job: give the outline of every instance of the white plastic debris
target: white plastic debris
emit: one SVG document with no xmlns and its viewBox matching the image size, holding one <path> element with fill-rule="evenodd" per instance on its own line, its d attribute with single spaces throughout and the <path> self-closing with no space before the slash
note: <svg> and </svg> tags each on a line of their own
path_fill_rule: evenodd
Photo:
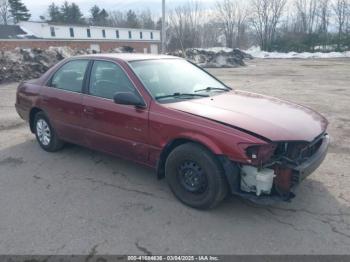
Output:
<svg viewBox="0 0 350 262">
<path fill-rule="evenodd" d="M 241 190 L 247 192 L 255 192 L 257 196 L 259 196 L 264 193 L 265 194 L 270 194 L 273 184 L 273 180 L 275 176 L 274 171 L 275 170 L 265 168 L 265 169 L 258 170 L 256 167 L 250 166 L 243 166 L 241 170 Z"/>
</svg>

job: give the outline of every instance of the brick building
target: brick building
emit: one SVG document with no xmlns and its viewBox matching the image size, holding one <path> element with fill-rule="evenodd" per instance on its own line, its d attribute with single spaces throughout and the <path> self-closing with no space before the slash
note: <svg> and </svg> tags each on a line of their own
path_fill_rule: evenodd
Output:
<svg viewBox="0 0 350 262">
<path fill-rule="evenodd" d="M 126 46 L 134 48 L 135 52 L 148 53 L 158 53 L 160 44 L 160 30 L 137 29 L 78 25 L 60 25 L 41 22 L 33 22 L 27 21 L 14 25 L 0 26 L 0 50 L 10 50 L 17 47 L 24 48 L 47 48 L 51 46 L 67 46 L 76 49 L 90 49 L 99 52 L 106 52 L 116 48 Z"/>
</svg>

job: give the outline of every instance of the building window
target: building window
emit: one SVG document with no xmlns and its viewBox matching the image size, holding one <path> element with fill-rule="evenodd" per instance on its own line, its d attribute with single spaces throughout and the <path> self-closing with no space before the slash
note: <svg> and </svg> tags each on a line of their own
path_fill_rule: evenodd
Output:
<svg viewBox="0 0 350 262">
<path fill-rule="evenodd" d="M 105 29 L 102 29 L 102 34 L 103 38 L 106 38 L 106 34 Z"/>
<path fill-rule="evenodd" d="M 57 36 L 55 34 L 55 28 L 54 27 L 50 27 L 51 36 L 53 37 Z"/>
<path fill-rule="evenodd" d="M 73 28 L 69 28 L 71 38 L 72 37 L 74 37 L 74 29 Z"/>
<path fill-rule="evenodd" d="M 130 31 L 128 32 L 129 36 L 129 39 L 133 38 L 132 37 L 132 32 Z"/>
<path fill-rule="evenodd" d="M 90 38 L 91 38 L 91 33 L 90 29 L 87 29 L 87 37 Z"/>
<path fill-rule="evenodd" d="M 140 32 L 140 39 L 143 39 L 143 34 L 144 33 Z"/>
<path fill-rule="evenodd" d="M 150 38 L 153 39 L 153 32 L 150 32 Z"/>
<path fill-rule="evenodd" d="M 119 30 L 116 30 L 116 38 L 119 38 Z"/>
</svg>

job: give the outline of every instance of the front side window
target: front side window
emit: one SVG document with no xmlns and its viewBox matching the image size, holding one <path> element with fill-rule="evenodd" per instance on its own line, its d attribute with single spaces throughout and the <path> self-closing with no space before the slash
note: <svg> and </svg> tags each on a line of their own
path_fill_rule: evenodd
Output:
<svg viewBox="0 0 350 262">
<path fill-rule="evenodd" d="M 136 90 L 124 71 L 116 64 L 111 62 L 101 61 L 95 61 L 92 68 L 90 80 L 90 84 L 89 91 L 90 95 L 109 99 L 113 99 L 115 94 L 121 92 L 131 92 L 136 93 Z"/>
<path fill-rule="evenodd" d="M 143 39 L 143 34 L 144 33 L 140 32 L 140 39 Z"/>
<path fill-rule="evenodd" d="M 51 86 L 56 88 L 74 92 L 82 93 L 83 82 L 85 74 L 86 69 L 89 62 L 88 60 L 76 60 L 67 63 L 60 68 L 54 75 L 51 81 Z"/>
<path fill-rule="evenodd" d="M 119 30 L 116 30 L 116 38 L 119 38 Z"/>
<path fill-rule="evenodd" d="M 90 29 L 87 29 L 87 37 L 90 38 L 91 38 L 91 33 Z"/>
<path fill-rule="evenodd" d="M 130 31 L 128 31 L 129 39 L 133 38 L 132 37 L 132 32 Z"/>
<path fill-rule="evenodd" d="M 153 32 L 150 32 L 150 38 L 153 39 Z"/>
<path fill-rule="evenodd" d="M 169 101 L 173 102 L 178 100 L 187 99 L 192 99 L 211 96 L 221 92 L 226 92 L 232 89 L 226 86 L 206 72 L 185 60 L 179 59 L 160 59 L 158 60 L 154 60 L 134 61 L 130 62 L 133 69 L 153 97 L 162 102 Z"/>
<path fill-rule="evenodd" d="M 106 38 L 106 33 L 104 28 L 102 31 L 102 34 L 103 38 Z"/>
</svg>

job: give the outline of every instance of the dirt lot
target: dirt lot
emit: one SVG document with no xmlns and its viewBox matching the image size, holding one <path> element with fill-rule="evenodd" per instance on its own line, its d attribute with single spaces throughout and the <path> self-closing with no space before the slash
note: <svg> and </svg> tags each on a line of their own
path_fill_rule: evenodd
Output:
<svg viewBox="0 0 350 262">
<path fill-rule="evenodd" d="M 271 206 L 257 206 L 236 198 L 229 199 L 218 208 L 209 212 L 201 212 L 185 207 L 174 198 L 164 181 L 157 181 L 153 171 L 140 166 L 76 146 L 69 146 L 59 153 L 49 154 L 40 149 L 26 125 L 17 116 L 13 108 L 16 83 L 0 86 L 0 254 L 86 254 L 90 253 L 107 254 L 129 253 L 138 254 L 176 253 L 215 254 L 350 254 L 350 70 L 350 60 L 253 60 L 247 68 L 210 70 L 218 77 L 235 88 L 262 93 L 294 101 L 311 107 L 323 113 L 330 121 L 329 132 L 333 139 L 329 155 L 321 168 L 301 185 L 297 196 L 292 203 L 282 203 Z"/>
</svg>

